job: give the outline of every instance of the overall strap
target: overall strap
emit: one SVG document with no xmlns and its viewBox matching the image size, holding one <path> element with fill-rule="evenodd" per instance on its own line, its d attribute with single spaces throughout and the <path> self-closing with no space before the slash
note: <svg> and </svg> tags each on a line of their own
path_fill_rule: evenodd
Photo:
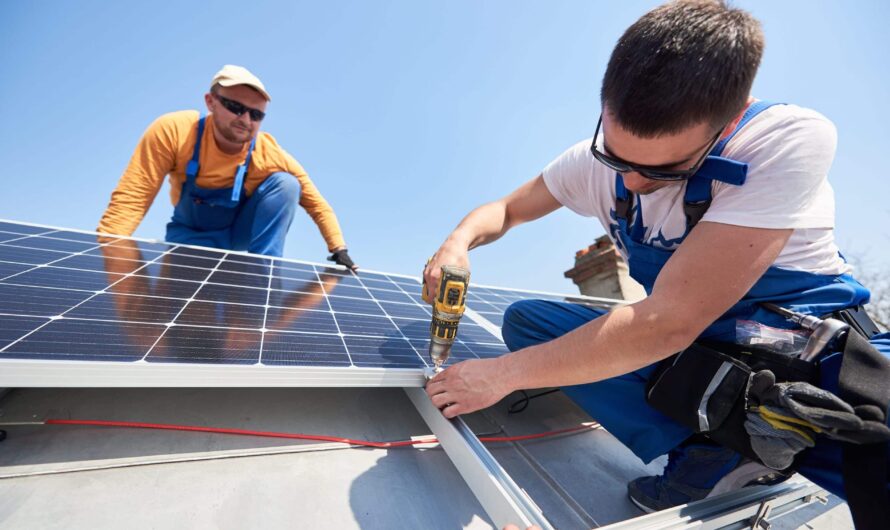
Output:
<svg viewBox="0 0 890 530">
<path fill-rule="evenodd" d="M 714 148 L 711 154 L 718 157 L 728 143 L 748 122 L 764 110 L 781 103 L 762 100 L 750 104 L 738 124 L 729 136 L 720 140 Z"/>
<path fill-rule="evenodd" d="M 250 143 L 247 155 L 244 163 L 238 166 L 234 179 L 234 184 L 233 184 L 231 200 L 236 203 L 240 200 L 242 191 L 246 178 L 246 174 L 252 159 L 252 155 L 256 141 L 256 137 L 254 137 Z"/>
<path fill-rule="evenodd" d="M 616 208 L 615 208 L 617 220 L 620 222 L 623 219 L 626 224 L 625 228 L 631 225 L 632 221 L 632 212 L 634 200 L 634 194 L 626 189 L 623 183 L 623 179 L 620 173 L 616 173 Z"/>
<path fill-rule="evenodd" d="M 634 222 L 634 210 L 635 194 L 625 188 L 622 177 L 620 173 L 616 173 L 615 179 L 616 195 L 616 217 L 620 230 L 626 234 L 633 240 L 641 244 L 645 235 L 645 228 L 642 213 L 641 205 L 637 204 L 637 215 L 636 222 Z"/>
<path fill-rule="evenodd" d="M 749 105 L 743 116 L 730 135 L 720 140 L 714 147 L 699 170 L 687 182 L 683 207 L 686 220 L 686 235 L 701 220 L 711 204 L 712 197 L 711 192 L 712 181 L 716 180 L 737 186 L 744 185 L 747 176 L 748 164 L 720 156 L 728 142 L 752 119 L 763 111 L 777 103 L 765 101 L 758 101 Z"/>
<path fill-rule="evenodd" d="M 187 182 L 192 185 L 194 184 L 200 168 L 199 160 L 200 156 L 200 149 L 204 130 L 206 121 L 206 118 L 202 112 L 197 125 L 197 136 L 193 151 L 192 157 L 186 167 L 186 172 Z"/>
</svg>

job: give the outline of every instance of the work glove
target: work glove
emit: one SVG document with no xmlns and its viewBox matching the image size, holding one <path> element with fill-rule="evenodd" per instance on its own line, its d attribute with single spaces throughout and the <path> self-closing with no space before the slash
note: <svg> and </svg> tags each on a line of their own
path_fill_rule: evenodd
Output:
<svg viewBox="0 0 890 530">
<path fill-rule="evenodd" d="M 331 255 L 327 257 L 327 260 L 346 267 L 354 271 L 358 268 L 352 260 L 348 254 L 348 250 L 346 248 L 336 251 L 334 251 Z"/>
<path fill-rule="evenodd" d="M 795 421 L 789 421 L 789 417 L 767 411 L 765 407 L 759 407 L 757 410 L 747 412 L 744 427 L 750 438 L 751 447 L 765 466 L 778 470 L 784 470 L 791 466 L 796 455 L 801 451 L 815 445 L 815 431 L 810 428 Z"/>
<path fill-rule="evenodd" d="M 834 394 L 805 382 L 776 383 L 775 376 L 771 371 L 765 370 L 752 374 L 747 389 L 748 411 L 745 426 L 752 439 L 752 447 L 767 466 L 782 469 L 790 464 L 796 452 L 813 445 L 816 433 L 832 439 L 860 444 L 880 442 L 890 440 L 890 429 L 882 422 L 883 414 L 874 407 L 866 405 L 854 408 Z"/>
<path fill-rule="evenodd" d="M 797 416 L 795 412 L 786 406 L 786 402 L 782 398 L 785 387 L 777 385 L 774 374 L 767 369 L 750 375 L 746 394 L 748 411 L 744 425 L 746 432 L 751 436 L 751 447 L 766 466 L 773 469 L 782 470 L 791 466 L 796 455 L 801 451 L 815 445 L 815 435 L 822 430 L 815 425 Z"/>
</svg>

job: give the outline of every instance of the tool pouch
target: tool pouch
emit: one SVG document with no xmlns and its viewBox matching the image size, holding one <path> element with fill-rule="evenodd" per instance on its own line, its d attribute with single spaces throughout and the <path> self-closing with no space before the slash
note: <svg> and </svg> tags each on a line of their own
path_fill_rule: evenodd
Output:
<svg viewBox="0 0 890 530">
<path fill-rule="evenodd" d="M 746 416 L 746 401 L 745 392 L 751 371 L 772 370 L 778 381 L 813 381 L 817 371 L 813 364 L 766 350 L 733 344 L 699 341 L 683 351 L 663 361 L 650 379 L 646 391 L 646 398 L 649 405 L 697 433 L 702 433 L 717 442 L 755 460 L 759 460 L 750 443 L 750 437 L 744 427 Z"/>
</svg>

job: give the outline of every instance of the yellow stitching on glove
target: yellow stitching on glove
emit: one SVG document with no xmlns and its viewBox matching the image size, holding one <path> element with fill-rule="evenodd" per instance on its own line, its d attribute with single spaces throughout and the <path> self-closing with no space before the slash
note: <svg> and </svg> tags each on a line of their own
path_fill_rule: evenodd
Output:
<svg viewBox="0 0 890 530">
<path fill-rule="evenodd" d="M 822 432 L 819 428 L 806 421 L 795 417 L 782 415 L 774 412 L 768 409 L 764 406 L 759 406 L 757 409 L 765 421 L 773 427 L 779 430 L 784 430 L 796 433 L 812 443 L 815 443 L 810 433 L 798 427 L 798 425 L 808 430 L 816 432 Z"/>
</svg>

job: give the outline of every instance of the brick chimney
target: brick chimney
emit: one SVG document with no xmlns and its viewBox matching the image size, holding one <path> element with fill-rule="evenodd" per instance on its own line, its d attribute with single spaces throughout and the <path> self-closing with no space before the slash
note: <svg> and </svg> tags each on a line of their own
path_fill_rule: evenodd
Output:
<svg viewBox="0 0 890 530">
<path fill-rule="evenodd" d="M 573 268 L 565 272 L 564 276 L 571 279 L 579 288 L 581 294 L 589 296 L 622 299 L 630 301 L 638 301 L 646 296 L 643 287 L 629 276 L 627 265 L 611 240 L 606 234 L 595 240 L 593 244 L 588 247 L 577 252 L 575 256 L 575 264 Z"/>
</svg>

